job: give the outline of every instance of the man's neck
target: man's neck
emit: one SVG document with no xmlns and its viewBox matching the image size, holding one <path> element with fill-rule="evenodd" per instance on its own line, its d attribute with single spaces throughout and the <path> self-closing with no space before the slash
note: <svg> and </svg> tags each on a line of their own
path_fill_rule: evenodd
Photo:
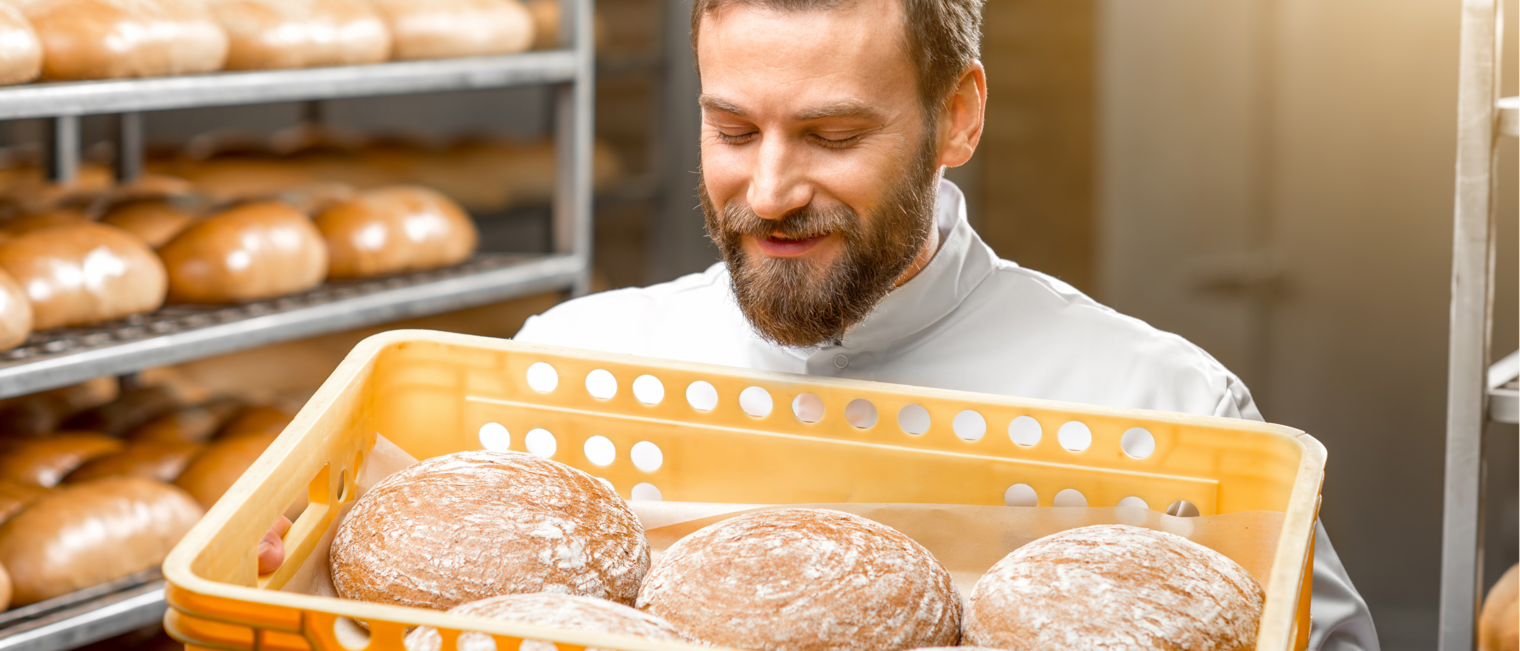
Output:
<svg viewBox="0 0 1520 651">
<path fill-rule="evenodd" d="M 928 236 L 923 245 L 909 266 L 897 279 L 894 284 L 894 289 L 908 282 L 930 263 L 937 252 L 940 244 L 940 228 L 937 220 L 938 215 L 936 210 L 934 222 L 930 224 Z"/>
</svg>

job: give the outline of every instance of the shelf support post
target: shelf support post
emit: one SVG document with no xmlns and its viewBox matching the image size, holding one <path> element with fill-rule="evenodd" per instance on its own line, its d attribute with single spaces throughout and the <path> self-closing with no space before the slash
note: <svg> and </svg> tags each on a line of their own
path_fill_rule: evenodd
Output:
<svg viewBox="0 0 1520 651">
<path fill-rule="evenodd" d="M 72 115 L 64 115 L 48 119 L 47 168 L 49 180 L 59 184 L 68 184 L 76 181 L 80 159 L 80 117 Z"/>
<path fill-rule="evenodd" d="M 1475 646 L 1478 611 L 1481 600 L 1484 430 L 1487 420 L 1487 369 L 1491 326 L 1494 262 L 1494 238 L 1495 129 L 1497 112 L 1501 10 L 1498 0 L 1463 0 L 1459 76 L 1458 137 L 1453 250 L 1451 319 L 1448 367 L 1448 401 L 1439 636 L 1440 651 L 1471 651 Z"/>
<path fill-rule="evenodd" d="M 553 238 L 555 252 L 574 254 L 584 267 L 572 290 L 573 297 L 590 292 L 592 248 L 594 100 L 595 82 L 595 59 L 593 29 L 594 0 L 577 0 L 564 3 L 566 10 L 561 26 L 562 41 L 574 46 L 576 72 L 574 80 L 555 89 L 556 169 L 553 215 Z"/>
<path fill-rule="evenodd" d="M 142 114 L 138 112 L 129 112 L 118 115 L 118 124 L 116 148 L 115 174 L 118 181 L 124 183 L 134 181 L 142 177 L 144 170 L 144 139 Z"/>
</svg>

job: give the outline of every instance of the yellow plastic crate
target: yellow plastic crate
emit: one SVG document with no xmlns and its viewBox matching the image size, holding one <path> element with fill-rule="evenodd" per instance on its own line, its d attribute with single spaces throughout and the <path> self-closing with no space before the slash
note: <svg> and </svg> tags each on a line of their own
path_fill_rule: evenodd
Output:
<svg viewBox="0 0 1520 651">
<path fill-rule="evenodd" d="M 555 459 L 608 479 L 625 498 L 640 484 L 653 485 L 666 500 L 771 504 L 852 502 L 1002 505 L 1009 487 L 1022 484 L 1036 492 L 1040 506 L 1051 506 L 1057 492 L 1074 488 L 1093 506 L 1112 506 L 1136 496 L 1155 509 L 1186 499 L 1204 515 L 1261 510 L 1286 514 L 1269 578 L 1258 649 L 1287 651 L 1306 647 L 1313 536 L 1326 452 L 1315 439 L 1295 429 L 1249 421 L 1088 406 L 858 381 L 748 371 L 427 331 L 394 331 L 368 338 L 356 347 L 276 441 L 175 549 L 164 564 L 169 608 L 165 621 L 170 634 L 195 648 L 344 651 L 333 632 L 336 618 L 367 620 L 372 651 L 400 651 L 406 628 L 424 624 L 441 629 L 448 650 L 461 630 L 491 634 L 502 651 L 516 649 L 518 639 L 554 640 L 561 649 L 595 648 L 650 651 L 697 647 L 464 618 L 438 612 L 277 591 L 309 555 L 341 505 L 352 498 L 353 481 L 378 432 L 418 458 L 482 448 L 480 431 L 491 422 L 505 427 L 513 449 L 522 450 L 529 430 L 544 429 L 556 440 Z M 288 562 L 272 575 L 256 576 L 256 545 L 272 521 L 305 489 L 311 504 L 286 535 Z M 651 473 L 635 467 L 630 451 L 644 441 L 659 446 L 664 462 Z M 1155 441 L 1153 453 L 1137 459 L 1124 452 L 1120 439 L 1139 427 Z M 1033 447 L 1013 443 L 1009 425 L 1024 416 L 1038 423 L 1042 436 Z M 774 405 L 767 416 L 754 418 L 741 408 L 740 395 L 758 386 Z M 607 466 L 594 465 L 585 453 L 588 438 L 610 439 L 617 457 Z M 922 434 L 908 434 L 898 420 L 904 408 L 930 424 Z M 1062 427 L 1070 434 L 1090 433 L 1090 446 L 1076 453 L 1061 444 Z M 791 406 L 801 399 L 824 413 L 816 423 L 801 422 Z M 610 373 L 617 392 L 601 400 L 589 392 Z M 868 400 L 877 413 L 873 426 L 858 428 L 862 405 Z M 535 386 L 552 374 L 556 386 L 546 394 L 530 386 L 530 373 Z M 656 380 L 664 396 L 656 405 L 643 403 Z M 975 431 L 979 419 L 985 434 L 973 442 L 956 435 Z M 717 400 L 708 412 L 692 407 L 705 397 Z"/>
</svg>

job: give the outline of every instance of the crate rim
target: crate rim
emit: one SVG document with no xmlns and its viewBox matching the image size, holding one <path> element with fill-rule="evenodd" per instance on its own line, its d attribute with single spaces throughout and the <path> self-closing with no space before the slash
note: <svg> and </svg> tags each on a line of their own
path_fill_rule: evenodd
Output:
<svg viewBox="0 0 1520 651">
<path fill-rule="evenodd" d="M 906 392 L 922 396 L 1152 420 L 1249 431 L 1292 441 L 1302 454 L 1279 541 L 1305 540 L 1302 557 L 1287 558 L 1294 546 L 1278 544 L 1265 592 L 1281 585 L 1293 595 L 1292 603 L 1266 602 L 1257 648 L 1291 648 L 1293 613 L 1298 610 L 1298 594 L 1307 568 L 1303 562 L 1314 539 L 1327 451 L 1318 440 L 1300 429 L 1260 421 L 1026 398 L 860 380 L 747 369 L 533 343 L 423 329 L 397 329 L 376 334 L 359 341 L 270 446 L 172 550 L 163 565 L 170 608 L 201 616 L 175 596 L 180 591 L 209 597 L 305 611 L 316 610 L 344 617 L 397 621 L 528 639 L 532 633 L 587 648 L 619 648 L 631 651 L 663 651 L 674 648 L 695 651 L 709 647 L 488 620 L 411 607 L 386 605 L 222 583 L 195 575 L 191 563 L 218 530 L 229 524 L 237 509 L 293 449 L 301 433 L 310 429 L 327 405 L 388 347 L 413 341 L 505 351 L 512 350 L 639 364 L 653 363 L 690 372 L 792 382 L 802 379 L 809 384 Z M 1269 629 L 1268 622 L 1287 621 L 1290 630 Z M 1274 611 L 1287 608 L 1287 615 Z"/>
</svg>

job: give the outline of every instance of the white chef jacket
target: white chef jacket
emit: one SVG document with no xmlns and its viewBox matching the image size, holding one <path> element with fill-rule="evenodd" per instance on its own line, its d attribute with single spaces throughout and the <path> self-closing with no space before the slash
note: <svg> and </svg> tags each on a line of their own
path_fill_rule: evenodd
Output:
<svg viewBox="0 0 1520 651">
<path fill-rule="evenodd" d="M 778 346 L 758 338 L 736 304 L 725 265 L 716 263 L 704 272 L 646 288 L 614 290 L 569 301 L 527 321 L 516 340 L 771 371 L 857 379 L 1061 401 L 1262 420 L 1248 390 L 1238 378 L 1193 343 L 1101 305 L 1064 282 L 997 257 L 968 224 L 963 194 L 951 182 L 941 181 L 936 211 L 942 245 L 930 263 L 909 281 L 888 294 L 872 314 L 831 345 L 805 349 Z M 1379 651 L 1370 612 L 1348 577 L 1321 525 L 1316 538 L 1310 648 L 1325 651 Z"/>
</svg>

